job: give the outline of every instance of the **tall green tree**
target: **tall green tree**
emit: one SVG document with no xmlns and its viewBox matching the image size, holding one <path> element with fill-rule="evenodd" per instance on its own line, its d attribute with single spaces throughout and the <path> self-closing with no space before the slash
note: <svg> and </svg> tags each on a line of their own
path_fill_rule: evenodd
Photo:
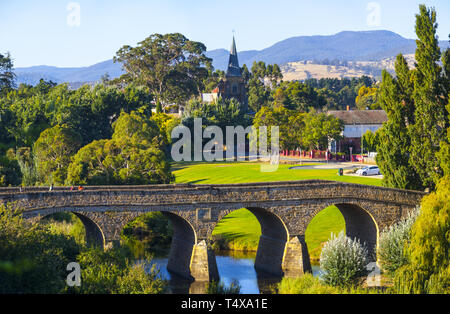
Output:
<svg viewBox="0 0 450 314">
<path fill-rule="evenodd" d="M 358 92 L 358 96 L 357 96 L 355 101 L 357 109 L 360 110 L 364 110 L 369 109 L 373 110 L 378 109 L 378 91 L 377 87 L 370 87 L 362 86 Z"/>
<path fill-rule="evenodd" d="M 80 135 L 69 128 L 57 125 L 42 132 L 39 138 L 34 145 L 34 153 L 37 158 L 37 170 L 42 183 L 59 185 L 63 185 L 65 181 L 67 173 L 67 167 L 69 166 L 71 156 L 74 155 L 81 146 L 81 139 Z"/>
<path fill-rule="evenodd" d="M 334 140 L 339 140 L 344 129 L 344 125 L 343 121 L 331 115 L 328 115 L 324 113 L 318 113 L 314 110 L 311 110 L 305 117 L 305 129 L 303 139 L 304 145 L 307 149 L 326 150 L 328 146 L 329 141 Z"/>
<path fill-rule="evenodd" d="M 396 61 L 395 67 L 397 78 L 392 77 L 387 71 L 383 71 L 383 77 L 380 89 L 380 104 L 387 114 L 388 120 L 378 132 L 379 140 L 379 144 L 376 149 L 378 153 L 376 159 L 381 171 L 383 174 L 383 184 L 390 187 L 406 189 L 420 189 L 422 185 L 419 177 L 414 169 L 410 166 L 411 146 L 411 140 L 409 131 L 409 127 L 414 123 L 414 117 L 415 105 L 412 97 L 413 85 L 411 81 L 412 73 L 409 69 L 406 61 L 402 55 L 398 55 Z"/>
<path fill-rule="evenodd" d="M 122 63 L 124 68 L 127 72 L 123 77 L 123 79 L 136 82 L 140 85 L 147 86 L 152 94 L 154 95 L 156 104 L 160 104 L 163 108 L 173 102 L 187 101 L 192 95 L 198 95 L 203 89 L 203 81 L 208 75 L 211 65 L 211 60 L 205 56 L 206 49 L 205 45 L 199 42 L 190 41 L 184 35 L 177 33 L 164 35 L 158 34 L 153 34 L 141 42 L 136 47 L 124 46 L 119 50 L 113 60 Z"/>
<path fill-rule="evenodd" d="M 415 123 L 411 127 L 411 157 L 410 164 L 419 175 L 424 187 L 433 188 L 443 173 L 437 154 L 440 148 L 440 142 L 446 141 L 446 132 L 448 125 L 448 115 L 445 107 L 448 103 L 448 86 L 440 64 L 441 54 L 439 43 L 436 33 L 438 25 L 436 22 L 436 11 L 433 9 L 429 9 L 424 5 L 420 5 L 420 14 L 416 14 L 416 33 L 418 38 L 417 42 L 416 59 L 416 68 L 414 71 L 414 84 L 413 97 L 415 105 Z"/>
<path fill-rule="evenodd" d="M 15 75 L 13 71 L 13 62 L 10 53 L 6 53 L 6 55 L 0 54 L 0 91 L 13 88 L 15 87 Z"/>
<path fill-rule="evenodd" d="M 7 156 L 0 156 L 0 187 L 15 186 L 19 185 L 21 181 L 21 173 L 19 165 L 15 159 L 11 159 Z"/>
<path fill-rule="evenodd" d="M 441 148 L 438 154 L 438 158 L 440 162 L 441 167 L 445 175 L 450 175 L 450 125 L 448 125 L 447 132 L 447 139 L 440 142 L 440 146 Z M 443 82 L 444 89 L 447 89 L 448 99 L 449 101 L 446 108 L 448 114 L 447 121 L 450 121 L 450 49 L 447 49 L 444 53 L 442 58 L 443 68 L 444 69 Z"/>
<path fill-rule="evenodd" d="M 363 135 L 363 138 L 362 138 L 364 150 L 366 150 L 369 152 L 376 152 L 377 148 L 377 147 L 379 144 L 378 134 L 376 133 L 374 133 L 369 130 Z"/>
<path fill-rule="evenodd" d="M 67 183 L 72 184 L 107 185 L 136 185 L 170 183 L 175 179 L 170 170 L 170 164 L 161 148 L 162 139 L 157 126 L 154 121 L 133 112 L 129 114 L 123 112 L 114 125 L 114 132 L 111 140 L 103 140 L 95 141 L 80 149 L 72 159 L 67 172 Z"/>
<path fill-rule="evenodd" d="M 248 85 L 248 98 L 249 108 L 255 112 L 257 112 L 264 106 L 268 105 L 270 100 L 270 90 L 264 85 L 264 81 L 260 79 L 254 77 L 249 80 Z"/>
<path fill-rule="evenodd" d="M 327 149 L 329 140 L 339 140 L 344 127 L 343 122 L 332 116 L 312 110 L 308 113 L 299 112 L 294 110 L 289 110 L 282 106 L 272 108 L 264 107 L 256 113 L 253 124 L 257 129 L 261 126 L 268 126 L 266 127 L 276 126 L 280 126 L 280 143 L 281 149 L 291 150 L 295 150 L 299 148 L 304 149 Z"/>
<path fill-rule="evenodd" d="M 447 131 L 449 124 L 448 110 L 446 106 L 449 100 L 449 50 L 445 52 L 442 59 L 443 68 L 439 63 L 441 54 L 436 33 L 437 26 L 435 10 L 421 5 L 420 12 L 416 17 L 416 32 L 417 36 L 416 65 L 414 70 L 409 69 L 405 60 L 401 55 L 397 58 L 396 67 L 396 79 L 384 71 L 380 92 L 380 104 L 387 113 L 389 120 L 379 132 L 380 136 L 377 161 L 384 176 L 384 184 L 391 187 L 416 189 L 433 188 L 438 181 L 443 175 L 448 153 L 446 147 L 448 142 Z"/>
<path fill-rule="evenodd" d="M 273 90 L 272 95 L 274 102 L 276 106 L 283 106 L 288 109 L 293 110 L 297 110 L 305 112 L 311 107 L 318 109 L 322 109 L 325 104 L 324 99 L 318 96 L 318 94 L 314 88 L 306 84 L 296 81 L 290 82 L 282 82 L 277 88 Z"/>
<path fill-rule="evenodd" d="M 444 175 L 449 176 L 450 176 L 450 126 L 447 130 L 447 140 L 440 143 L 441 148 L 438 154 L 438 156 L 440 163 L 442 170 L 443 168 Z M 449 120 L 450 118 L 450 100 L 447 106 L 447 111 L 449 114 Z"/>
<path fill-rule="evenodd" d="M 270 104 L 272 90 L 275 89 L 282 80 L 283 76 L 280 68 L 277 64 L 273 64 L 266 65 L 263 61 L 257 62 L 255 61 L 252 66 L 250 73 L 246 65 L 244 65 L 242 71 L 243 77 L 246 83 L 248 94 L 248 100 L 249 106 L 254 112 L 258 112 L 262 107 Z"/>
</svg>

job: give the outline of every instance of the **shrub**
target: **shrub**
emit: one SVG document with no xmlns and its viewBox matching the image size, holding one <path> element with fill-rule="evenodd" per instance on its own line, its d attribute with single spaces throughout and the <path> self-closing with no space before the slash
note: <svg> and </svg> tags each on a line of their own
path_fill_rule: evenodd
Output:
<svg viewBox="0 0 450 314">
<path fill-rule="evenodd" d="M 19 185 L 21 182 L 22 176 L 19 165 L 16 160 L 10 160 L 8 157 L 0 155 L 0 187 L 15 186 Z"/>
<path fill-rule="evenodd" d="M 6 294 L 15 293 L 21 294 L 40 293 L 61 293 L 66 285 L 65 279 L 67 275 L 66 268 L 67 264 L 75 260 L 78 253 L 79 249 L 74 239 L 65 235 L 55 233 L 46 226 L 38 224 L 32 225 L 23 219 L 21 213 L 4 206 L 0 204 L 0 293 Z"/>
<path fill-rule="evenodd" d="M 320 266 L 324 273 L 322 278 L 325 283 L 334 286 L 348 286 L 356 283 L 360 277 L 366 274 L 366 266 L 368 262 L 368 250 L 357 240 L 353 240 L 345 236 L 345 235 L 342 231 L 337 237 L 333 235 L 331 239 L 326 243 L 321 253 Z"/>
<path fill-rule="evenodd" d="M 106 250 L 95 248 L 90 248 L 81 253 L 77 258 L 81 268 L 81 278 L 82 276 L 81 286 L 73 288 L 73 292 L 85 294 L 126 294 L 130 293 L 137 294 L 156 294 L 165 292 L 166 286 L 166 282 L 158 277 L 157 271 L 153 267 L 148 274 L 143 264 L 134 264 L 131 262 L 133 258 L 130 249 L 123 247 Z"/>
<path fill-rule="evenodd" d="M 122 294 L 158 294 L 162 293 L 166 291 L 166 282 L 162 280 L 158 277 L 158 271 L 154 267 L 147 273 L 144 263 L 138 263 L 128 267 L 128 269 L 123 276 L 119 277 L 117 283 L 118 287 L 117 289 L 117 293 Z"/>
<path fill-rule="evenodd" d="M 37 293 L 41 294 L 50 293 L 87 293 L 91 294 L 106 293 L 165 293 L 166 282 L 159 278 L 156 269 L 151 269 L 147 274 L 143 264 L 134 264 L 134 259 L 129 249 L 125 247 L 112 249 L 106 252 L 101 249 L 89 248 L 80 248 L 73 237 L 61 232 L 71 233 L 71 226 L 67 221 L 72 219 L 73 215 L 59 214 L 53 217 L 59 223 L 31 224 L 23 219 L 21 213 L 3 205 L 0 205 L 0 294 L 9 294 L 13 293 L 24 294 Z M 66 285 L 67 272 L 66 268 L 68 264 L 77 260 L 80 264 L 82 281 L 80 287 L 70 287 Z"/>
<path fill-rule="evenodd" d="M 391 274 L 392 274 L 402 266 L 408 263 L 408 258 L 405 251 L 405 248 L 410 239 L 410 231 L 420 212 L 420 207 L 418 207 L 407 216 L 407 217 L 396 224 L 386 229 L 380 234 L 378 252 L 379 261 L 383 269 Z"/>
</svg>

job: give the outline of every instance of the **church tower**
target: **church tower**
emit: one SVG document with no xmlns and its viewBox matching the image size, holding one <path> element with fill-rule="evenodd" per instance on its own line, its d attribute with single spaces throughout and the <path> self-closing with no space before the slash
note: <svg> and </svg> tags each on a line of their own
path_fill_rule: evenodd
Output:
<svg viewBox="0 0 450 314">
<path fill-rule="evenodd" d="M 224 99 L 229 99 L 234 98 L 240 102 L 244 111 L 247 112 L 248 108 L 248 100 L 246 91 L 245 82 L 242 76 L 242 72 L 239 64 L 238 57 L 235 40 L 233 35 L 233 39 L 229 57 L 228 68 L 226 73 L 226 77 L 219 83 L 218 90 L 218 96 Z"/>
</svg>

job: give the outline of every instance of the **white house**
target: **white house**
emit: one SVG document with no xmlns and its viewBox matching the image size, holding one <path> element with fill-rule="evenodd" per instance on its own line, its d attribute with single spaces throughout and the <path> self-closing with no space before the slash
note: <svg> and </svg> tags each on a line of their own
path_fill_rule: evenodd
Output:
<svg viewBox="0 0 450 314">
<path fill-rule="evenodd" d="M 369 130 L 374 133 L 388 120 L 386 112 L 383 110 L 342 110 L 338 111 L 329 111 L 328 114 L 332 115 L 342 120 L 345 126 L 343 133 L 343 139 L 337 143 L 334 140 L 330 145 L 331 152 L 348 152 L 351 146 L 353 153 L 357 153 L 361 152 L 361 140 L 363 135 Z"/>
</svg>

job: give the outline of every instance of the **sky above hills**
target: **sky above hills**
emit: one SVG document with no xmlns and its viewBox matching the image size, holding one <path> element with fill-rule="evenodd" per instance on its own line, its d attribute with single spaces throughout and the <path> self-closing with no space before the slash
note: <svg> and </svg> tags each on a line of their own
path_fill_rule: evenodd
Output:
<svg viewBox="0 0 450 314">
<path fill-rule="evenodd" d="M 86 66 L 112 58 L 117 50 L 125 44 L 133 45 L 154 33 L 181 32 L 190 39 L 205 43 L 208 49 L 229 48 L 233 29 L 237 40 L 238 50 L 260 50 L 268 47 L 279 41 L 293 36 L 314 35 L 330 35 L 346 30 L 362 31 L 383 29 L 393 31 L 407 38 L 415 38 L 414 25 L 419 2 L 437 8 L 439 28 L 438 33 L 441 40 L 446 40 L 450 31 L 450 0 L 393 0 L 385 1 L 347 0 L 343 1 L 327 0 L 318 1 L 304 0 L 148 0 L 77 0 L 73 1 L 57 0 L 20 0 L 16 1 L 0 0 L 0 53 L 11 52 L 16 67 L 24 67 L 42 64 L 63 67 L 73 67 Z"/>
</svg>

